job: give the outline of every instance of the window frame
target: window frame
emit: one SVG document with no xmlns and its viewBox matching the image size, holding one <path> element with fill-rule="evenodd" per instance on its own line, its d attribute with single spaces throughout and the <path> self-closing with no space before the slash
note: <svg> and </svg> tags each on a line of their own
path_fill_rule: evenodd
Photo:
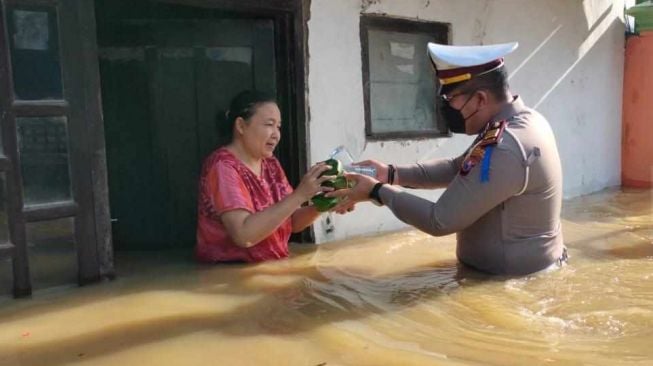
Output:
<svg viewBox="0 0 653 366">
<path fill-rule="evenodd" d="M 400 18 L 374 14 L 362 14 L 360 18 L 360 33 L 362 64 L 362 74 L 364 101 L 365 123 L 365 135 L 367 140 L 375 141 L 415 139 L 422 139 L 442 137 L 452 137 L 451 131 L 425 130 L 400 131 L 392 132 L 373 132 L 372 128 L 370 92 L 369 34 L 370 29 L 383 31 L 430 35 L 434 41 L 446 44 L 450 44 L 451 32 L 451 23 L 426 21 L 416 19 Z"/>
</svg>

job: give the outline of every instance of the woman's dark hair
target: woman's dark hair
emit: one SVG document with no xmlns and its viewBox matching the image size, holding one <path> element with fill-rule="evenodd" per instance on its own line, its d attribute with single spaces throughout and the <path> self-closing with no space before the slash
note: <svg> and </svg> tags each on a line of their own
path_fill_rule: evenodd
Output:
<svg viewBox="0 0 653 366">
<path fill-rule="evenodd" d="M 266 103 L 276 103 L 276 98 L 272 94 L 256 90 L 245 90 L 236 95 L 232 100 L 230 104 L 229 110 L 226 111 L 223 118 L 218 117 L 218 132 L 221 145 L 229 144 L 233 138 L 233 130 L 236 119 L 240 117 L 247 120 L 255 114 L 259 106 Z"/>
</svg>

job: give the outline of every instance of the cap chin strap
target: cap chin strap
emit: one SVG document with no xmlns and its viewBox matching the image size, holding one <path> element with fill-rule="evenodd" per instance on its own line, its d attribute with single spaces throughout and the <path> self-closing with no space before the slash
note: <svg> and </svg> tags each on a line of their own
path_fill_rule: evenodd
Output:
<svg viewBox="0 0 653 366">
<path fill-rule="evenodd" d="M 499 64 L 496 66 L 490 69 L 474 75 L 474 77 L 486 74 L 497 70 L 503 67 L 505 63 L 503 59 L 501 59 Z"/>
</svg>

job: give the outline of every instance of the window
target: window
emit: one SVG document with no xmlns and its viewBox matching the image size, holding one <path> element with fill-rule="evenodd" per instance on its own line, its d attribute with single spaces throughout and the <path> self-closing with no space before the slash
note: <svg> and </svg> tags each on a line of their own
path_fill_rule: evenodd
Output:
<svg viewBox="0 0 653 366">
<path fill-rule="evenodd" d="M 69 159 L 67 117 L 17 117 L 17 125 L 19 152 L 21 163 L 21 168 L 24 190 L 24 202 L 25 206 L 72 200 L 69 167 Z"/>
<path fill-rule="evenodd" d="M 9 18 L 9 39 L 11 47 L 11 56 L 15 97 L 18 100 L 32 100 L 63 99 L 63 90 L 59 51 L 58 25 L 56 9 L 52 7 L 32 7 L 26 8 L 22 6 L 18 8 L 12 8 Z"/>
<path fill-rule="evenodd" d="M 363 69 L 363 82 L 365 102 L 366 134 L 371 139 L 406 138 L 418 138 L 448 135 L 448 131 L 442 122 L 438 120 L 435 108 L 435 101 L 437 89 L 435 74 L 427 53 L 427 42 L 449 43 L 449 25 L 442 23 L 416 21 L 376 16 L 364 15 L 360 20 Z"/>
</svg>

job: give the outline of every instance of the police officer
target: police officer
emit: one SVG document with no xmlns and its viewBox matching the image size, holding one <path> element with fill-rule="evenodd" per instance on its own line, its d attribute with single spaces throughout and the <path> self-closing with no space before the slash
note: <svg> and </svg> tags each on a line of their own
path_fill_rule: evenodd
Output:
<svg viewBox="0 0 653 366">
<path fill-rule="evenodd" d="M 520 275 L 532 273 L 566 261 L 560 220 L 562 185 L 561 165 L 554 136 L 546 119 L 535 111 L 527 107 L 519 96 L 513 96 L 509 90 L 503 57 L 517 48 L 517 43 L 477 46 L 453 46 L 428 43 L 428 51 L 441 86 L 437 103 L 440 114 L 452 132 L 478 136 L 469 148 L 459 157 L 448 159 L 438 159 L 416 164 L 394 166 L 372 160 L 359 163 L 374 165 L 377 169 L 377 179 L 355 174 L 348 175 L 355 183 L 354 188 L 328 193 L 332 196 L 348 198 L 337 210 L 356 202 L 368 200 L 387 207 L 402 221 L 432 235 L 439 236 L 457 233 L 457 256 L 460 262 L 484 272 L 506 275 Z M 427 189 L 447 188 L 435 203 L 412 194 L 398 187 Z"/>
</svg>

